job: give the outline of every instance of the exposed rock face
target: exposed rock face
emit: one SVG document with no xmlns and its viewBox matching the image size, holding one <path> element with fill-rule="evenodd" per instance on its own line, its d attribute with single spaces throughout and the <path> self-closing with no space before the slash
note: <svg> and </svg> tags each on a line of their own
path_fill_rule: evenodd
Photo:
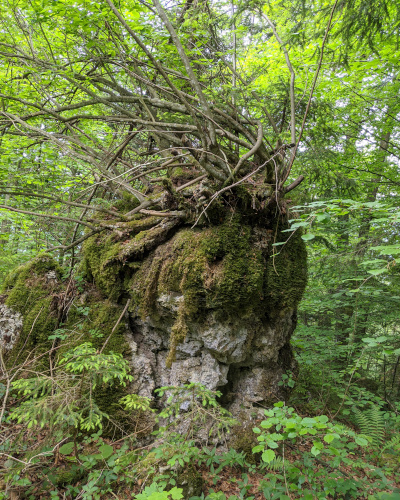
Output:
<svg viewBox="0 0 400 500">
<path fill-rule="evenodd" d="M 220 321 L 211 312 L 199 323 L 189 321 L 186 339 L 176 347 L 176 360 L 168 369 L 166 362 L 170 347 L 171 326 L 174 322 L 182 295 L 161 295 L 157 302 L 156 314 L 141 319 L 134 314 L 130 315 L 128 339 L 132 347 L 132 364 L 135 372 L 134 391 L 143 396 L 151 397 L 155 388 L 168 385 L 179 386 L 189 382 L 198 382 L 212 390 L 218 389 L 224 394 L 226 402 L 234 414 L 238 414 L 255 404 L 267 405 L 285 396 L 277 385 L 283 373 L 289 370 L 295 370 L 296 364 L 291 354 L 289 341 L 296 324 L 296 316 L 293 309 L 287 309 L 281 314 L 268 320 L 262 320 L 255 315 L 241 317 L 239 310 L 236 318 L 225 322 Z"/>
<path fill-rule="evenodd" d="M 22 315 L 4 304 L 0 304 L 0 348 L 7 350 L 11 350 L 17 342 L 19 336 L 22 329 L 23 324 Z"/>
</svg>

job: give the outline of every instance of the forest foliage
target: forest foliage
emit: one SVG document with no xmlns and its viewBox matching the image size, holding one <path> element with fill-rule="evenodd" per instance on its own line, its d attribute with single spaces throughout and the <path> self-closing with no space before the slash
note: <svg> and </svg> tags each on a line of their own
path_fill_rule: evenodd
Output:
<svg viewBox="0 0 400 500">
<path fill-rule="evenodd" d="M 400 499 L 400 322 L 399 239 L 400 7 L 394 0 L 279 1 L 195 0 L 185 2 L 86 0 L 13 0 L 5 3 L 0 14 L 0 280 L 6 285 L 9 273 L 44 252 L 51 252 L 60 264 L 60 272 L 77 287 L 84 286 L 79 252 L 87 238 L 104 231 L 118 231 L 139 214 L 148 224 L 151 217 L 177 218 L 189 225 L 208 225 L 212 207 L 234 210 L 247 203 L 253 210 L 286 210 L 289 221 L 286 240 L 273 245 L 277 254 L 297 232 L 308 246 L 309 283 L 298 311 L 298 326 L 292 340 L 300 372 L 284 374 L 280 383 L 291 390 L 291 398 L 265 410 L 265 419 L 241 428 L 219 403 L 218 395 L 197 384 L 158 390 L 170 398 L 168 407 L 158 414 L 148 399 L 133 395 L 120 397 L 120 409 L 130 414 L 132 434 L 119 437 L 112 416 L 97 405 L 98 390 L 104 386 L 119 388 L 130 381 L 129 366 L 120 354 L 106 353 L 89 343 L 66 348 L 51 373 L 22 374 L 6 366 L 1 345 L 1 498 L 99 499 L 112 497 L 160 500 L 185 498 L 234 499 L 337 498 Z M 236 435 L 223 453 L 212 446 L 198 446 L 195 435 L 208 417 L 213 420 L 212 436 Z M 50 332 L 49 342 L 65 342 L 63 326 Z M 186 419 L 188 433 L 182 436 L 177 430 L 179 419 Z M 188 397 L 192 404 L 183 415 L 179 410 Z M 111 332 L 94 332 L 103 343 Z M 152 444 L 145 442 L 145 433 L 153 432 Z M 80 308 L 83 324 L 90 313 Z M 188 186 L 199 186 L 187 196 Z"/>
</svg>

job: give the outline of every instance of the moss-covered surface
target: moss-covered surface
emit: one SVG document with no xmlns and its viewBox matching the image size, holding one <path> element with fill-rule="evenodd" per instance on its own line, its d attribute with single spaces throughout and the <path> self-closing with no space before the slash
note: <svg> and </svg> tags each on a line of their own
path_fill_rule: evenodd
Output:
<svg viewBox="0 0 400 500">
<path fill-rule="evenodd" d="M 202 476 L 200 472 L 196 470 L 193 464 L 189 464 L 177 477 L 176 481 L 176 485 L 180 488 L 182 488 L 182 493 L 184 498 L 190 498 L 194 496 L 201 496 L 202 492 L 204 481 Z"/>
<path fill-rule="evenodd" d="M 153 242 L 157 235 L 157 228 L 160 232 L 160 229 L 154 226 L 160 219 L 153 217 L 141 218 L 139 217 L 129 222 L 117 224 L 115 233 L 104 233 L 87 239 L 83 248 L 83 262 L 82 269 L 89 281 L 93 281 L 100 290 L 109 298 L 116 301 L 124 291 L 126 287 L 124 265 L 133 258 L 140 259 L 148 249 L 149 242 Z"/>
<path fill-rule="evenodd" d="M 52 342 L 48 337 L 52 334 L 57 327 L 58 321 L 58 314 L 56 296 L 62 290 L 61 275 L 61 269 L 51 256 L 44 254 L 26 264 L 17 268 L 8 276 L 3 285 L 2 291 L 6 296 L 5 304 L 23 315 L 23 326 L 19 337 L 13 349 L 7 356 L 7 362 L 12 364 L 21 353 L 26 358 L 31 351 L 36 357 L 51 348 Z"/>
<path fill-rule="evenodd" d="M 252 422 L 241 425 L 237 425 L 232 428 L 230 440 L 230 445 L 238 452 L 243 452 L 248 463 L 254 464 L 260 459 L 261 453 L 255 454 L 252 452 L 253 448 L 259 444 L 259 443 L 253 430 L 253 423 Z"/>
<path fill-rule="evenodd" d="M 240 309 L 241 316 L 252 315 L 255 311 L 258 317 L 277 315 L 282 310 L 296 307 L 302 296 L 306 283 L 306 249 L 299 233 L 293 233 L 289 239 L 288 233 L 281 232 L 288 227 L 285 219 L 265 215 L 264 219 L 229 213 L 225 210 L 213 219 L 218 223 L 207 228 L 197 229 L 184 228 L 163 243 L 162 238 L 169 230 L 166 223 L 159 223 L 153 218 L 138 218 L 128 223 L 121 223 L 119 234 L 102 234 L 88 239 L 84 246 L 84 261 L 87 274 L 108 298 L 115 301 L 124 296 L 134 298 L 131 310 L 136 309 L 143 318 L 151 313 L 156 314 L 156 298 L 163 294 L 175 293 L 182 294 L 184 298 L 172 329 L 168 365 L 173 361 L 177 345 L 184 340 L 187 330 L 187 321 L 198 320 L 207 312 L 214 311 L 222 321 L 236 315 Z M 283 245 L 274 247 L 273 243 L 287 242 Z"/>
<path fill-rule="evenodd" d="M 123 287 L 122 278 L 120 274 L 122 267 L 121 263 L 116 262 L 112 264 L 105 265 L 106 262 L 117 255 L 121 250 L 122 243 L 115 243 L 113 235 L 109 235 L 105 238 L 99 237 L 92 237 L 87 240 L 84 245 L 84 256 L 83 269 L 88 280 L 92 280 L 96 285 L 104 294 L 112 299 L 117 299 L 122 292 Z"/>
<path fill-rule="evenodd" d="M 258 316 L 272 316 L 285 309 L 296 307 L 302 296 L 306 283 L 306 250 L 299 234 L 294 234 L 283 246 L 273 247 L 274 242 L 284 241 L 288 239 L 287 233 L 280 233 L 286 227 L 284 223 L 273 229 L 254 227 L 243 222 L 238 215 L 225 219 L 223 224 L 200 230 L 184 229 L 150 255 L 134 275 L 131 284 L 133 297 L 140 314 L 144 316 L 148 315 L 155 306 L 157 297 L 163 294 L 176 293 L 182 294 L 184 298 L 171 333 L 169 365 L 173 359 L 177 344 L 185 339 L 185 322 L 193 320 L 199 321 L 205 312 L 214 311 L 223 319 L 236 316 L 239 310 L 241 316 L 252 315 L 255 311 Z M 274 248 L 281 248 L 279 253 Z"/>
<path fill-rule="evenodd" d="M 306 283 L 306 250 L 300 236 L 295 235 L 282 247 L 278 255 L 273 256 L 274 232 L 265 230 L 256 231 L 249 225 L 243 224 L 238 216 L 226 220 L 223 224 L 202 230 L 184 229 L 146 259 L 141 267 L 133 276 L 132 287 L 133 296 L 140 313 L 144 316 L 148 314 L 155 303 L 155 298 L 162 294 L 174 292 L 181 293 L 184 297 L 185 316 L 192 317 L 211 310 L 223 311 L 225 315 L 234 315 L 240 309 L 242 316 L 257 310 L 259 316 L 266 314 L 274 314 L 276 310 L 296 307 L 302 296 Z M 181 310 L 177 318 L 181 322 L 183 314 Z"/>
<path fill-rule="evenodd" d="M 117 326 L 123 307 L 114 303 L 103 295 L 95 286 L 87 285 L 84 293 L 74 295 L 66 319 L 61 323 L 60 305 L 66 303 L 63 298 L 70 287 L 61 281 L 62 272 L 57 263 L 49 255 L 43 255 L 16 269 L 5 281 L 2 292 L 6 298 L 5 302 L 7 306 L 22 314 L 23 320 L 22 330 L 14 348 L 7 355 L 6 363 L 10 366 L 25 360 L 30 352 L 39 359 L 29 368 L 44 371 L 49 370 L 49 355 L 39 356 L 55 347 L 52 357 L 54 367 L 58 358 L 62 357 L 67 351 L 84 342 L 91 342 L 99 351 L 108 338 L 104 353 L 112 351 L 125 357 L 130 355 L 130 348 L 125 339 L 125 324 L 123 318 Z M 114 420 L 120 421 L 120 426 L 129 420 L 130 415 L 122 409 L 118 400 L 128 392 L 122 385 L 112 387 L 98 387 L 95 392 L 95 399 L 101 410 L 112 416 Z M 60 342 L 53 337 L 56 329 L 63 338 Z"/>
<path fill-rule="evenodd" d="M 105 341 L 109 339 L 104 350 L 105 353 L 112 351 L 126 356 L 130 351 L 124 336 L 125 328 L 124 319 L 114 328 L 118 321 L 123 309 L 120 305 L 114 303 L 102 295 L 96 287 L 90 286 L 81 296 L 77 296 L 69 309 L 67 321 L 62 326 L 64 332 L 67 336 L 67 345 L 59 350 L 62 353 L 80 343 L 85 342 L 91 342 L 94 347 L 101 349 Z"/>
</svg>

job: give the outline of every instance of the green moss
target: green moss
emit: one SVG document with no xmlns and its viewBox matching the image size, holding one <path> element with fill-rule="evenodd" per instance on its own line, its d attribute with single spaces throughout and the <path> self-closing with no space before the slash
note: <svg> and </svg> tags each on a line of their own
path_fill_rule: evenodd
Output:
<svg viewBox="0 0 400 500">
<path fill-rule="evenodd" d="M 185 339 L 188 332 L 188 329 L 186 321 L 186 309 L 183 301 L 179 309 L 177 318 L 171 329 L 170 343 L 169 352 L 166 361 L 166 366 L 171 367 L 172 363 L 175 359 L 176 355 L 176 349 L 179 344 L 183 343 Z"/>
<path fill-rule="evenodd" d="M 60 267 L 50 255 L 46 254 L 42 254 L 25 264 L 14 269 L 6 278 L 2 286 L 1 291 L 6 293 L 14 289 L 14 302 L 18 303 L 16 296 L 19 292 L 15 293 L 15 290 L 21 290 L 25 288 L 24 284 L 26 280 L 40 277 L 49 271 L 55 271 L 57 279 L 61 278 L 62 271 Z"/>
<path fill-rule="evenodd" d="M 150 217 L 142 218 L 142 216 L 138 216 L 138 218 L 128 222 L 121 224 L 121 228 L 136 232 L 145 231 L 153 227 L 160 219 L 159 217 L 152 216 Z"/>
<path fill-rule="evenodd" d="M 31 351 L 37 356 L 51 349 L 53 345 L 53 339 L 48 338 L 61 326 L 66 337 L 55 353 L 54 363 L 69 350 L 84 342 L 91 342 L 95 348 L 101 349 L 107 339 L 105 353 L 112 351 L 125 357 L 130 355 L 130 349 L 125 337 L 125 322 L 123 318 L 117 326 L 123 307 L 105 298 L 95 286 L 86 286 L 86 291 L 80 296 L 76 296 L 70 307 L 67 319 L 59 326 L 57 299 L 66 291 L 60 279 L 61 270 L 52 258 L 44 255 L 19 268 L 7 278 L 4 289 L 7 296 L 5 303 L 14 310 L 21 313 L 23 317 L 23 328 L 15 346 L 7 355 L 7 364 L 24 360 Z M 95 399 L 100 408 L 115 420 L 119 421 L 120 427 L 130 426 L 130 414 L 122 409 L 118 400 L 127 393 L 127 388 L 117 385 L 110 387 L 97 387 L 95 393 Z M 49 368 L 49 355 L 44 355 L 35 364 L 34 369 L 45 370 Z"/>
<path fill-rule="evenodd" d="M 268 260 L 266 272 L 265 287 L 265 296 L 269 303 L 272 310 L 277 312 L 289 308 L 295 308 L 300 301 L 303 295 L 307 281 L 307 255 L 305 246 L 300 232 L 296 231 L 295 233 L 289 233 L 291 237 L 286 233 L 278 232 L 276 242 L 286 242 L 285 244 L 276 248 L 280 248 L 278 255 L 272 255 Z M 284 225 L 281 229 L 285 229 Z"/>
<path fill-rule="evenodd" d="M 124 214 L 138 207 L 140 203 L 137 199 L 136 197 L 125 191 L 123 191 L 122 194 L 122 199 L 118 200 L 117 199 L 114 203 L 115 208 L 120 212 Z"/>
<path fill-rule="evenodd" d="M 198 497 L 201 496 L 204 483 L 203 478 L 200 472 L 196 470 L 195 466 L 193 464 L 189 464 L 176 478 L 176 485 L 180 488 L 182 488 L 182 493 L 184 498 L 190 498 L 194 496 Z"/>
<path fill-rule="evenodd" d="M 73 465 L 70 469 L 64 468 L 66 469 L 59 469 L 56 474 L 52 473 L 49 474 L 49 477 L 53 484 L 59 486 L 68 485 L 72 485 L 81 480 L 85 477 L 85 474 L 81 468 Z"/>
<path fill-rule="evenodd" d="M 103 292 L 103 294 L 112 300 L 117 301 L 125 289 L 124 282 L 127 268 L 126 263 L 134 258 L 139 260 L 147 250 L 148 240 L 147 236 L 151 233 L 152 237 L 157 237 L 157 229 L 153 227 L 160 219 L 155 217 L 149 217 L 118 224 L 119 237 L 116 233 L 98 235 L 87 239 L 83 247 L 83 252 L 84 258 L 82 267 L 85 275 L 91 281 L 93 280 L 98 288 Z M 158 230 L 161 231 L 164 229 L 160 228 Z"/>
<path fill-rule="evenodd" d="M 4 304 L 23 315 L 23 325 L 21 333 L 16 344 L 7 357 L 8 363 L 13 363 L 23 350 L 25 354 L 34 350 L 36 356 L 51 348 L 52 341 L 47 338 L 52 334 L 58 323 L 58 315 L 56 303 L 53 298 L 62 290 L 61 278 L 61 269 L 55 261 L 48 255 L 44 254 L 13 271 L 7 278 L 3 286 L 3 291 L 8 295 Z M 47 364 L 47 358 L 41 361 Z"/>
<path fill-rule="evenodd" d="M 264 286 L 266 264 L 268 256 L 262 250 L 255 247 L 251 227 L 241 224 L 239 219 L 235 218 L 221 225 L 199 231 L 195 231 L 188 229 L 181 231 L 169 242 L 147 259 L 142 267 L 134 277 L 132 285 L 135 299 L 139 302 L 139 308 L 142 315 L 148 314 L 150 307 L 155 303 L 155 298 L 163 293 L 178 292 L 185 296 L 185 313 L 189 318 L 206 310 L 215 310 L 222 309 L 227 313 L 235 313 L 240 305 L 241 311 L 250 312 L 264 300 Z"/>
<path fill-rule="evenodd" d="M 117 257 L 121 249 L 123 243 L 114 241 L 112 235 L 105 236 L 94 236 L 86 240 L 83 247 L 84 258 L 83 269 L 88 279 L 93 280 L 103 293 L 111 299 L 117 300 L 122 291 L 120 272 L 122 268 L 122 263 L 115 261 L 112 263 L 108 262 Z"/>
<path fill-rule="evenodd" d="M 82 342 L 91 342 L 93 346 L 100 349 L 105 341 L 110 335 L 116 324 L 122 312 L 122 307 L 105 298 L 94 287 L 92 290 L 85 295 L 83 301 L 76 300 L 69 312 L 67 321 L 63 326 L 68 335 L 68 349 Z M 104 352 L 106 353 L 111 351 L 125 355 L 130 352 L 124 336 L 125 328 L 124 320 L 122 320 L 115 329 L 107 344 Z"/>
<path fill-rule="evenodd" d="M 261 453 L 254 454 L 252 451 L 253 448 L 259 444 L 256 437 L 255 433 L 253 431 L 253 424 L 246 424 L 241 425 L 237 425 L 232 428 L 231 437 L 230 443 L 234 449 L 238 452 L 243 452 L 245 455 L 246 461 L 251 464 L 255 464 L 259 461 Z"/>
</svg>

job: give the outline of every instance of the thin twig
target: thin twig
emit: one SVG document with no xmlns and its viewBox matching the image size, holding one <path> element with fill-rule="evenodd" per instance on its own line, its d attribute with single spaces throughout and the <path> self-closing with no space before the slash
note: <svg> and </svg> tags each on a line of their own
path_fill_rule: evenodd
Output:
<svg viewBox="0 0 400 500">
<path fill-rule="evenodd" d="M 104 343 L 100 351 L 100 355 L 101 354 L 109 341 L 114 332 L 118 326 L 124 315 L 130 303 L 131 299 L 128 299 L 126 304 L 121 314 L 113 328 L 110 334 Z"/>
</svg>

